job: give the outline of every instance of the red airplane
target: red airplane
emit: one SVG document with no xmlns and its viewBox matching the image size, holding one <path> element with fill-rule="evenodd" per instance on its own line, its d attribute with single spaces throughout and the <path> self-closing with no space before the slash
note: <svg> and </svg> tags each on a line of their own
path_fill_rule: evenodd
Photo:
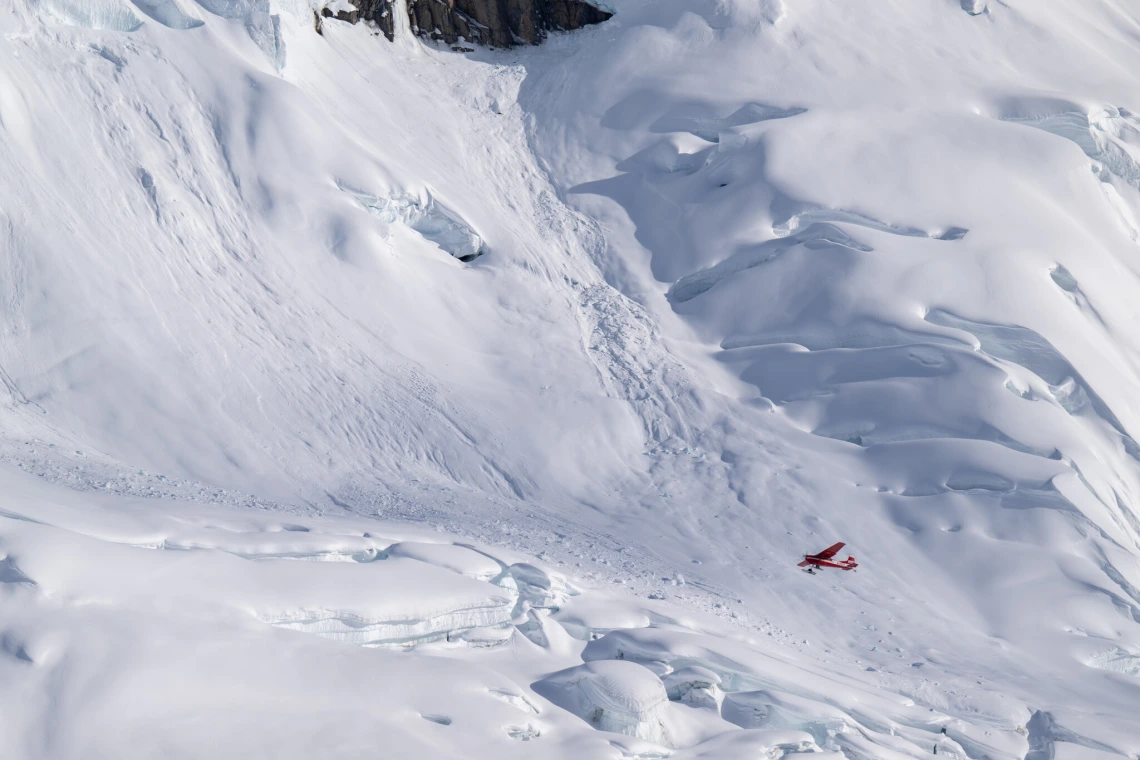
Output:
<svg viewBox="0 0 1140 760">
<path fill-rule="evenodd" d="M 853 570 L 858 566 L 853 556 L 848 556 L 846 560 L 834 560 L 835 555 L 846 545 L 840 541 L 815 555 L 805 555 L 803 561 L 798 563 L 798 567 L 807 567 L 808 574 L 815 574 L 815 568 L 831 567 L 846 570 Z"/>
</svg>

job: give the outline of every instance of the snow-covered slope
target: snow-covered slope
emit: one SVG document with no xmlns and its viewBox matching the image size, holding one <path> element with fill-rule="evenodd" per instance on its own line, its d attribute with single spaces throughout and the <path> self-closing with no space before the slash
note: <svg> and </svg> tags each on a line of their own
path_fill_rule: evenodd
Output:
<svg viewBox="0 0 1140 760">
<path fill-rule="evenodd" d="M 854 757 L 919 757 L 933 749 L 974 759 L 1140 755 L 1140 467 L 1136 301 L 1140 231 L 1140 116 L 1134 115 L 1140 7 L 1125 1 L 1062 2 L 622 0 L 609 22 L 525 49 L 461 54 L 326 18 L 318 35 L 305 0 L 16 0 L 0 19 L 0 475 L 5 699 L 24 757 L 199 755 L 348 755 L 385 739 L 399 756 L 750 756 L 820 748 Z M 794 562 L 841 538 L 861 560 L 857 574 L 805 576 Z M 408 657 L 351 645 L 418 646 Z"/>
</svg>

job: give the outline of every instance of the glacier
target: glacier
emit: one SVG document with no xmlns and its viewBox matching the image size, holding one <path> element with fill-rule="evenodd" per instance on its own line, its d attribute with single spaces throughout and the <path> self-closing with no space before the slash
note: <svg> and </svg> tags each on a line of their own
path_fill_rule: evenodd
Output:
<svg viewBox="0 0 1140 760">
<path fill-rule="evenodd" d="M 928 757 L 1001 760 L 1140 756 L 1140 446 L 1138 302 L 1140 6 L 1131 0 L 852 0 L 613 0 L 605 22 L 514 49 L 462 48 L 322 16 L 316 0 L 13 0 L 0 19 L 0 685 L 7 749 L 17 758 L 351 756 L 384 747 L 395 756 L 452 757 Z M 860 559 L 857 573 L 805 575 L 794 563 L 839 539 Z"/>
</svg>

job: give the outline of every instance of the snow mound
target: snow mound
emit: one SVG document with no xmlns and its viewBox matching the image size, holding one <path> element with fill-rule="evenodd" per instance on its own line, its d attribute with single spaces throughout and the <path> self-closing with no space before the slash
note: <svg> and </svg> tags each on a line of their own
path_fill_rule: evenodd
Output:
<svg viewBox="0 0 1140 760">
<path fill-rule="evenodd" d="M 488 690 L 492 695 L 522 712 L 532 715 L 538 715 L 539 711 L 526 696 L 518 692 L 499 688 L 493 688 Z"/>
<path fill-rule="evenodd" d="M 1140 656 L 1121 649 L 1116 648 L 1092 657 L 1086 662 L 1089 666 L 1104 670 L 1140 677 Z"/>
<path fill-rule="evenodd" d="M 670 756 L 679 759 L 724 760 L 753 760 L 762 758 L 766 760 L 779 760 L 784 757 L 799 760 L 851 760 L 843 752 L 820 750 L 804 733 L 776 730 L 753 729 L 730 732 L 722 734 L 702 745 L 699 751 L 685 752 Z M 903 760 L 907 755 L 896 756 L 885 750 L 882 755 L 868 760 L 882 760 L 887 757 L 893 760 Z"/>
<path fill-rule="evenodd" d="M 313 634 L 337 641 L 369 647 L 392 646 L 409 646 L 444 639 L 448 641 L 463 641 L 479 647 L 495 646 L 509 640 L 510 605 L 499 604 L 494 600 L 457 598 L 449 593 L 446 598 L 422 600 L 416 605 L 396 604 L 384 610 L 326 609 L 313 606 L 286 610 L 281 609 L 260 611 L 257 616 L 265 622 L 281 628 Z"/>
<path fill-rule="evenodd" d="M 747 729 L 795 735 L 794 742 L 868 758 L 879 757 L 885 748 L 915 757 L 925 756 L 926 748 L 943 739 L 942 728 L 951 722 L 949 715 L 871 686 L 835 681 L 792 668 L 752 647 L 668 625 L 642 629 L 615 631 L 587 644 L 582 656 L 588 663 L 611 660 L 632 662 L 661 673 L 668 684 L 675 672 L 680 683 L 696 680 L 691 674 L 699 674 L 707 681 L 711 672 L 724 694 L 720 715 L 727 723 Z M 1023 741 L 1011 720 L 998 732 L 957 720 L 941 754 L 955 746 L 969 746 L 972 753 L 1021 760 L 1018 751 Z"/>
<path fill-rule="evenodd" d="M 1098 416 L 1110 425 L 1128 441 L 1130 450 L 1140 452 L 1140 448 L 1132 441 L 1113 412 L 1068 360 L 1043 336 L 1025 327 L 990 324 L 966 319 L 942 310 L 931 310 L 925 317 L 929 323 L 967 333 L 976 344 L 979 351 L 989 356 L 1024 368 L 1047 384 L 1049 395 L 1071 415 L 1091 414 Z"/>
<path fill-rule="evenodd" d="M 513 581 L 517 589 L 520 602 L 524 602 L 533 608 L 548 610 L 558 610 L 566 601 L 568 597 L 579 593 L 560 573 L 545 570 L 527 563 L 516 563 L 507 568 L 507 573 Z"/>
<path fill-rule="evenodd" d="M 482 238 L 456 214 L 437 201 L 430 192 L 421 197 L 407 193 L 395 192 L 387 196 L 377 196 L 341 187 L 351 194 L 359 205 L 388 225 L 401 225 L 413 231 L 460 261 L 470 262 L 487 252 Z"/>
<path fill-rule="evenodd" d="M 41 0 L 43 9 L 52 17 L 66 24 L 89 29 L 122 32 L 131 32 L 140 28 L 143 23 L 131 9 L 118 0 Z"/>
<path fill-rule="evenodd" d="M 773 232 L 779 237 L 786 237 L 801 229 L 808 228 L 815 224 L 847 224 L 889 234 L 907 237 L 921 237 L 939 240 L 959 240 L 967 234 L 968 230 L 960 227 L 952 226 L 936 231 L 929 231 L 913 227 L 885 222 L 860 213 L 841 209 L 815 208 L 799 212 L 782 221 L 773 224 Z"/>
<path fill-rule="evenodd" d="M 987 8 L 988 0 L 960 0 L 961 8 L 967 12 L 970 16 L 977 16 L 986 12 Z"/>
<path fill-rule="evenodd" d="M 385 549 L 391 542 L 385 539 L 359 536 L 331 536 L 301 531 L 286 530 L 273 532 L 205 530 L 181 530 L 156 543 L 155 548 L 190 551 L 207 549 L 227 552 L 246 559 L 291 559 L 303 561 L 334 562 L 371 562 L 384 556 Z"/>
<path fill-rule="evenodd" d="M 193 29 L 202 26 L 204 22 L 188 13 L 184 10 L 178 0 L 132 0 L 133 4 L 143 13 L 155 21 L 172 29 L 181 30 Z"/>
<path fill-rule="evenodd" d="M 721 710 L 722 716 L 730 722 L 743 728 L 789 729 L 806 732 L 816 744 L 822 747 L 835 747 L 835 737 L 855 728 L 852 720 L 838 708 L 793 694 L 771 690 L 734 692 L 725 698 Z"/>
<path fill-rule="evenodd" d="M 576 600 L 574 604 L 560 609 L 553 613 L 553 618 L 574 638 L 584 641 L 590 641 L 614 630 L 646 627 L 652 623 L 656 616 L 646 610 L 630 604 L 628 600 L 609 598 L 601 594 L 592 594 Z"/>
<path fill-rule="evenodd" d="M 270 0 L 196 0 L 197 3 L 211 13 L 226 19 L 244 18 L 253 13 L 268 13 L 270 9 Z"/>
<path fill-rule="evenodd" d="M 784 108 L 760 103 L 750 103 L 740 108 L 726 118 L 678 116 L 663 116 L 652 125 L 652 130 L 658 132 L 688 132 L 706 141 L 716 143 L 720 141 L 721 133 L 729 129 L 775 119 L 784 119 L 804 113 L 807 109 L 799 107 Z"/>
<path fill-rule="evenodd" d="M 274 12 L 270 0 L 196 0 L 198 4 L 211 13 L 225 19 L 241 21 L 249 37 L 273 63 L 277 71 L 282 71 L 286 62 L 286 50 L 281 27 L 281 16 Z M 156 7 L 161 5 L 164 18 L 178 21 L 177 11 L 170 11 L 165 3 L 156 3 Z M 185 28 L 177 26 L 173 28 Z"/>
<path fill-rule="evenodd" d="M 678 669 L 664 676 L 662 680 L 670 700 L 701 707 L 720 708 L 724 693 L 720 691 L 721 678 L 716 673 L 702 666 L 690 665 Z M 731 722 L 736 722 L 725 716 Z"/>
<path fill-rule="evenodd" d="M 506 733 L 513 739 L 521 741 L 530 741 L 541 736 L 541 731 L 530 723 L 523 726 L 509 726 L 505 727 Z"/>
<path fill-rule="evenodd" d="M 710 290 L 723 280 L 731 276 L 768 263 L 798 246 L 811 250 L 820 250 L 832 246 L 868 251 L 869 247 L 857 241 L 832 224 L 813 220 L 801 229 L 797 226 L 795 230 L 788 229 L 776 239 L 750 246 L 713 266 L 685 276 L 677 280 L 669 289 L 668 296 L 674 303 L 685 303 Z"/>
<path fill-rule="evenodd" d="M 661 680 L 649 670 L 634 663 L 613 661 L 601 661 L 588 663 L 562 671 L 533 684 L 532 688 L 550 701 L 587 721 L 600 730 L 618 733 L 672 746 L 665 709 L 669 701 Z"/>
<path fill-rule="evenodd" d="M 165 542 L 143 550 L 138 543 L 115 543 L 20 520 L 4 536 L 12 566 L 7 575 L 14 577 L 17 571 L 44 593 L 84 600 L 115 598 L 127 603 L 143 603 L 161 597 L 193 607 L 214 607 L 253 617 L 269 625 L 363 646 L 406 646 L 439 639 L 449 639 L 479 628 L 466 640 L 484 647 L 508 638 L 516 596 L 508 590 L 423 562 L 407 559 L 366 562 L 299 562 L 264 555 L 252 560 L 228 551 L 217 551 L 204 542 L 184 543 L 175 551 L 161 550 Z M 73 557 L 97 556 L 102 559 L 89 569 L 80 561 L 50 562 L 43 550 L 52 545 L 69 547 Z M 161 575 L 166 586 L 160 590 L 150 579 Z M 311 532 L 293 530 L 285 535 L 311 536 Z"/>
<path fill-rule="evenodd" d="M 502 565 L 488 556 L 465 547 L 448 544 L 434 544 L 419 542 L 404 541 L 395 543 L 387 548 L 386 555 L 391 558 L 403 557 L 416 560 L 447 569 L 477 579 L 486 581 L 496 578 L 502 571 Z"/>
<path fill-rule="evenodd" d="M 441 639 L 450 639 L 473 629 L 503 629 L 501 636 L 482 632 L 472 634 L 471 642 L 486 645 L 504 640 L 516 598 L 492 585 L 455 575 L 450 571 L 413 560 L 394 560 L 364 564 L 323 563 L 316 567 L 270 560 L 253 565 L 260 571 L 269 568 L 260 587 L 289 589 L 288 594 L 264 595 L 252 603 L 259 619 L 278 627 L 310 633 L 343 642 L 365 646 L 404 646 Z"/>
<path fill-rule="evenodd" d="M 1106 182 L 1113 175 L 1132 185 L 1140 185 L 1140 161 L 1137 157 L 1137 150 L 1140 146 L 1140 120 L 1128 111 L 1109 106 L 1088 112 L 1073 110 L 1037 115 L 1006 117 L 1007 121 L 1040 129 L 1073 142 L 1091 159 L 1098 164 L 1097 171 Z"/>
</svg>

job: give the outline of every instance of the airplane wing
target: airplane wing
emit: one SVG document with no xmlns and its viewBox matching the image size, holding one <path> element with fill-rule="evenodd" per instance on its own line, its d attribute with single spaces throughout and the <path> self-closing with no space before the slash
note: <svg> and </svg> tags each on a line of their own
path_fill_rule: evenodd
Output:
<svg viewBox="0 0 1140 760">
<path fill-rule="evenodd" d="M 823 559 L 830 559 L 836 555 L 845 545 L 842 541 L 829 547 L 815 556 L 816 558 Z"/>
</svg>

